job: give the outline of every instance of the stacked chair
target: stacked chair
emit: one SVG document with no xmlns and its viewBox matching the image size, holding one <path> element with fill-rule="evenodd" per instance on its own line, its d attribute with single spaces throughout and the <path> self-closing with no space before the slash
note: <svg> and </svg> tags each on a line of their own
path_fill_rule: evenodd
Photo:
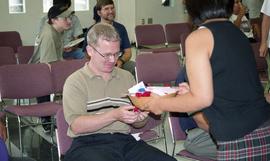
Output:
<svg viewBox="0 0 270 161">
<path fill-rule="evenodd" d="M 34 46 L 19 46 L 17 50 L 17 55 L 16 55 L 18 60 L 18 64 L 28 64 L 29 61 L 33 54 L 34 50 Z"/>
<path fill-rule="evenodd" d="M 178 72 L 180 69 L 180 65 L 179 61 L 178 56 L 175 52 L 159 52 L 161 53 L 141 54 L 137 55 L 136 62 L 136 78 L 137 82 L 143 81 L 147 85 L 156 85 L 173 84 L 176 79 Z M 140 133 L 141 138 L 146 141 L 150 141 L 164 139 L 164 146 L 167 153 L 167 145 L 165 133 L 164 125 L 166 114 L 162 115 L 155 115 L 151 113 L 147 123 L 143 128 L 139 129 L 131 128 L 131 133 Z"/>
<path fill-rule="evenodd" d="M 8 46 L 0 46 L 0 66 L 6 65 L 17 64 L 16 54 L 15 53 L 13 49 L 14 48 L 12 48 Z"/>
<path fill-rule="evenodd" d="M 140 53 L 145 52 L 143 53 L 162 52 L 175 52 L 180 50 L 179 46 L 175 47 L 172 47 L 168 46 L 168 44 L 166 40 L 166 36 L 162 25 L 158 24 L 152 24 L 150 25 L 139 25 L 135 27 L 136 46 Z"/>
<path fill-rule="evenodd" d="M 182 34 L 188 34 L 192 31 L 192 27 L 190 23 L 168 23 L 170 24 L 166 24 L 165 27 L 166 38 L 169 46 L 171 45 L 172 46 L 179 46 L 179 44 L 184 45 L 181 42 L 181 38 Z"/>
<path fill-rule="evenodd" d="M 17 53 L 17 48 L 20 46 L 22 46 L 22 42 L 20 34 L 16 31 L 2 31 L 4 32 L 0 32 L 0 46 L 8 46 L 12 48 L 13 48 L 14 52 Z"/>
<path fill-rule="evenodd" d="M 7 65 L 0 67 L 0 85 L 1 99 L 29 99 L 42 96 L 49 95 L 53 93 L 53 88 L 51 76 L 51 73 L 47 64 L 22 64 L 20 65 Z M 62 106 L 53 102 L 48 102 L 36 104 L 22 105 L 19 102 L 15 105 L 8 105 L 4 107 L 5 112 L 9 114 L 6 116 L 14 116 L 18 119 L 19 141 L 19 146 L 23 155 L 22 131 L 21 128 L 27 126 L 35 126 L 43 123 L 35 123 L 30 121 L 22 123 L 22 117 L 40 117 L 49 116 L 54 117 L 58 109 Z M 51 126 L 51 138 L 53 143 L 53 126 Z M 54 125 L 53 118 L 52 122 L 45 123 L 48 124 Z M 8 127 L 8 117 L 6 117 L 7 127 Z"/>
<path fill-rule="evenodd" d="M 65 81 L 67 78 L 67 77 L 80 68 L 83 67 L 86 62 L 86 59 L 72 59 L 74 60 L 58 61 L 51 64 L 50 63 L 51 69 L 51 73 L 53 84 L 54 94 L 60 96 L 61 99 L 61 97 Z"/>
<path fill-rule="evenodd" d="M 2 31 L 4 32 L 0 32 L 0 67 L 1 65 L 16 64 L 27 64 L 32 55 L 34 50 L 34 46 L 22 46 L 22 42 L 20 34 L 16 31 Z M 11 49 L 6 49 L 9 48 Z"/>
</svg>

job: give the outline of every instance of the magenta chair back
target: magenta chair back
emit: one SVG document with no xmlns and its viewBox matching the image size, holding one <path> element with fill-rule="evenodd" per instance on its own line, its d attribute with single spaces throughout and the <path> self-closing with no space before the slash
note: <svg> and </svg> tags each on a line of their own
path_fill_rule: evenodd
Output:
<svg viewBox="0 0 270 161">
<path fill-rule="evenodd" d="M 5 47 L 0 46 L 0 66 L 6 65 L 17 64 L 17 61 L 16 56 L 14 52 L 13 48 L 5 46 Z"/>
<path fill-rule="evenodd" d="M 28 64 L 29 61 L 33 54 L 34 50 L 34 46 L 19 46 L 17 50 L 18 51 L 17 56 L 18 54 L 18 58 L 19 64 Z"/>
<path fill-rule="evenodd" d="M 15 99 L 24 99 L 38 97 L 51 94 L 53 91 L 51 78 L 51 74 L 48 65 L 44 64 L 21 64 L 19 65 L 8 65 L 0 67 L 0 81 L 1 87 L 0 85 L 1 96 L 2 98 Z"/>
<path fill-rule="evenodd" d="M 169 43 L 173 43 L 180 44 L 181 42 L 180 37 L 183 33 L 187 33 L 189 34 L 192 30 L 191 24 L 189 23 L 170 23 L 165 25 L 165 31 L 168 44 Z"/>
<path fill-rule="evenodd" d="M 61 61 L 55 62 L 51 64 L 51 69 L 52 79 L 53 83 L 54 93 L 61 93 L 63 90 L 63 88 L 65 81 L 67 78 L 69 76 L 74 72 L 79 69 L 83 67 L 87 60 L 85 59 L 73 59 L 71 60 Z"/>
<path fill-rule="evenodd" d="M 178 55 L 174 52 L 159 52 L 161 53 L 145 54 L 139 54 L 136 58 L 136 66 L 137 78 L 137 82 L 143 81 L 146 84 L 150 84 L 169 83 L 175 81 L 181 66 L 179 60 Z"/>
<path fill-rule="evenodd" d="M 160 24 L 152 24 L 148 25 L 139 25 L 135 27 L 135 34 L 137 43 L 137 47 L 147 45 L 152 45 L 163 44 L 165 47 L 166 40 L 165 33 L 162 25 Z"/>
<path fill-rule="evenodd" d="M 17 48 L 20 46 L 22 46 L 22 41 L 20 35 L 17 31 L 4 31 L 0 32 L 0 46 L 7 46 L 13 48 L 13 49 L 15 53 L 17 52 Z"/>
</svg>

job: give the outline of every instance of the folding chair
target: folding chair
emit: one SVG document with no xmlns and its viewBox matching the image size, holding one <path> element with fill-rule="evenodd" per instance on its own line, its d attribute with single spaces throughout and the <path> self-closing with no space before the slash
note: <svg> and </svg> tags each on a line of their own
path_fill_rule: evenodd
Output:
<svg viewBox="0 0 270 161">
<path fill-rule="evenodd" d="M 10 47 L 6 47 L 8 46 L 2 47 L 0 45 L 0 66 L 13 64 L 17 64 L 16 56 L 15 55 L 14 50 Z"/>
<path fill-rule="evenodd" d="M 56 116 L 56 123 L 57 127 L 56 132 L 56 136 L 58 152 L 59 160 L 60 161 L 62 158 L 66 153 L 71 146 L 72 142 L 72 138 L 71 138 L 68 136 L 67 135 L 68 124 L 67 123 L 65 120 L 63 110 L 63 108 L 62 108 L 58 110 Z"/>
<path fill-rule="evenodd" d="M 21 64 L 17 65 L 8 65 L 0 67 L 0 90 L 2 99 L 28 99 L 42 96 L 46 95 L 50 95 L 53 91 L 52 85 L 51 74 L 49 68 L 47 64 Z M 16 116 L 18 121 L 19 137 L 19 145 L 21 151 L 23 155 L 22 133 L 21 130 L 22 127 L 43 124 L 41 123 L 34 123 L 27 120 L 22 124 L 21 122 L 23 117 L 40 117 L 49 116 L 53 117 L 56 113 L 59 108 L 61 108 L 61 105 L 51 102 L 47 102 L 45 103 L 25 105 L 20 105 L 19 103 L 16 105 L 5 105 L 5 111 L 10 115 Z M 53 143 L 53 126 L 52 126 L 51 133 L 51 138 Z M 54 121 L 45 124 L 50 124 L 54 125 Z M 7 125 L 8 128 L 8 117 L 6 117 Z"/>
<path fill-rule="evenodd" d="M 162 25 L 158 24 L 152 24 L 150 25 L 139 25 L 135 27 L 136 46 L 139 51 L 142 52 L 153 52 L 153 50 L 157 51 L 161 50 L 161 52 L 168 52 L 173 51 L 171 52 L 178 51 L 179 49 L 179 47 L 168 47 L 164 30 Z"/>
<path fill-rule="evenodd" d="M 63 89 L 63 88 L 65 81 L 67 78 L 69 76 L 74 72 L 82 67 L 83 67 L 87 60 L 85 59 L 74 59 L 70 60 L 62 61 L 55 62 L 51 64 L 50 63 L 51 69 L 51 73 L 53 85 L 54 92 L 52 93 L 56 94 L 60 94 L 60 96 L 61 96 Z"/>
<path fill-rule="evenodd" d="M 170 83 L 175 81 L 179 70 L 180 70 L 180 65 L 178 57 L 176 53 L 174 52 L 162 52 L 164 53 L 142 54 L 138 55 L 136 59 L 136 78 L 137 82 L 143 81 L 146 85 L 162 84 L 162 85 Z M 143 139 L 147 141 L 148 140 L 155 140 L 159 139 L 164 138 L 164 142 L 167 153 L 167 146 L 165 133 L 164 128 L 164 123 L 166 115 L 159 115 L 150 114 L 149 120 L 148 121 L 145 127 L 140 129 L 132 129 L 132 132 L 142 132 Z M 159 128 L 157 132 L 153 130 L 155 128 Z"/>
<path fill-rule="evenodd" d="M 34 46 L 19 46 L 17 50 L 18 51 L 17 54 L 19 64 L 28 64 L 29 61 L 33 54 L 34 50 Z"/>
<path fill-rule="evenodd" d="M 173 149 L 172 156 L 174 156 L 175 155 L 175 151 L 176 143 L 178 140 L 183 140 L 183 142 L 186 138 L 186 135 L 184 131 L 181 128 L 179 122 L 179 117 L 182 117 L 181 113 L 169 113 L 168 121 L 173 143 Z M 197 156 L 191 153 L 184 149 L 184 150 L 179 151 L 176 155 L 179 155 L 179 156 L 191 159 L 195 159 L 201 161 L 214 161 L 214 160 L 199 156 Z"/>
<path fill-rule="evenodd" d="M 20 46 L 22 46 L 22 41 L 20 35 L 17 31 L 3 31 L 1 32 L 0 33 L 0 46 L 7 46 L 13 48 L 14 52 L 17 53 L 17 48 Z"/>
<path fill-rule="evenodd" d="M 172 44 L 170 45 L 175 45 L 179 46 L 180 42 L 181 44 L 180 36 L 184 33 L 189 34 L 191 32 L 192 28 L 190 23 L 168 23 L 170 24 L 166 24 L 165 27 L 166 38 L 169 45 Z"/>
</svg>

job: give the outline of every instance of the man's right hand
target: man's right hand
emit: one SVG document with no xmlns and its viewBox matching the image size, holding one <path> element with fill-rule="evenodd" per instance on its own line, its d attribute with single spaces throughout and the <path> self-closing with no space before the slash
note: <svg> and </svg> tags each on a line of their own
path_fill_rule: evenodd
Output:
<svg viewBox="0 0 270 161">
<path fill-rule="evenodd" d="M 114 114 L 116 119 L 120 121 L 128 124 L 132 124 L 133 123 L 137 120 L 137 116 L 136 112 L 133 112 L 134 106 L 122 106 L 114 110 Z"/>
</svg>

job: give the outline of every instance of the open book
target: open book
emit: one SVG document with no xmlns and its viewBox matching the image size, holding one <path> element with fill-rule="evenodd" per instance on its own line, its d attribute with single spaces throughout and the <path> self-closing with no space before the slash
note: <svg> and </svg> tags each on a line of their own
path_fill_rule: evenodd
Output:
<svg viewBox="0 0 270 161">
<path fill-rule="evenodd" d="M 78 44 L 83 41 L 84 41 L 84 37 L 80 38 L 79 38 L 69 42 L 69 43 L 64 46 L 64 48 L 69 48 L 74 46 Z"/>
</svg>

